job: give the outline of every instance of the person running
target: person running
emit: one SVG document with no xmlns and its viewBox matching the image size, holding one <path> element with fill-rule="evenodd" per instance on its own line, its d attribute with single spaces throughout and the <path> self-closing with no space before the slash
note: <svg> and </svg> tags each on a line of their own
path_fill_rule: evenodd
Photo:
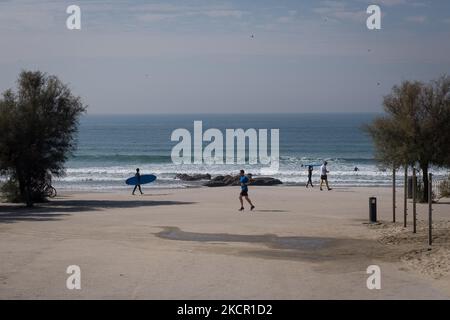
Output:
<svg viewBox="0 0 450 320">
<path fill-rule="evenodd" d="M 307 189 L 310 183 L 311 187 L 313 187 L 312 180 L 313 167 L 314 166 L 310 165 L 308 167 L 308 180 L 306 186 Z"/>
<path fill-rule="evenodd" d="M 246 200 L 251 206 L 250 210 L 252 211 L 255 207 L 252 203 L 248 196 L 248 184 L 250 181 L 249 177 L 245 175 L 245 171 L 244 170 L 240 170 L 240 180 L 241 190 L 239 198 L 241 205 L 241 209 L 240 207 L 239 211 L 243 211 L 244 210 L 243 199 L 244 197 Z"/>
<path fill-rule="evenodd" d="M 329 173 L 329 171 L 327 169 L 327 161 L 324 161 L 324 162 L 320 169 L 321 171 L 321 177 L 320 188 L 321 192 L 323 190 L 322 187 L 324 181 L 328 190 L 333 190 L 329 187 L 327 177 L 327 173 Z"/>
<path fill-rule="evenodd" d="M 135 192 L 138 187 L 139 190 L 141 195 L 143 195 L 143 193 L 141 188 L 140 179 L 141 177 L 140 173 L 140 169 L 138 168 L 137 167 L 135 176 L 137 180 L 137 184 L 135 186 L 133 190 L 132 195 L 135 195 Z"/>
</svg>

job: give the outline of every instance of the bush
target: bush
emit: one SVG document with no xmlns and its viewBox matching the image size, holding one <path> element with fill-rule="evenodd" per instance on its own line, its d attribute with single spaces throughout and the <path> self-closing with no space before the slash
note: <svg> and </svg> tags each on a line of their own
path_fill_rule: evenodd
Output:
<svg viewBox="0 0 450 320">
<path fill-rule="evenodd" d="M 440 181 L 439 188 L 440 197 L 450 197 L 450 175 L 447 179 L 441 182 Z"/>
<path fill-rule="evenodd" d="M 425 190 L 423 182 L 421 179 L 418 179 L 417 183 L 417 187 L 416 192 L 417 192 L 416 197 L 417 201 L 421 203 L 427 203 L 428 201 L 428 196 L 425 195 Z M 433 188 L 431 193 L 431 197 L 432 201 L 435 201 L 437 197 L 437 194 Z"/>
<path fill-rule="evenodd" d="M 1 191 L 5 200 L 8 202 L 17 203 L 21 202 L 20 190 L 19 189 L 18 183 L 12 180 L 9 180 L 1 186 Z"/>
<path fill-rule="evenodd" d="M 23 203 L 23 198 L 20 191 L 19 184 L 15 179 L 11 179 L 1 185 L 0 190 L 2 194 L 3 198 L 6 202 L 17 203 Z M 36 203 L 46 202 L 46 198 L 42 190 L 34 189 L 31 194 L 32 202 Z"/>
<path fill-rule="evenodd" d="M 5 183 L 0 182 L 0 202 L 3 202 L 4 201 L 4 197 L 3 190 L 2 191 L 4 184 Z"/>
</svg>

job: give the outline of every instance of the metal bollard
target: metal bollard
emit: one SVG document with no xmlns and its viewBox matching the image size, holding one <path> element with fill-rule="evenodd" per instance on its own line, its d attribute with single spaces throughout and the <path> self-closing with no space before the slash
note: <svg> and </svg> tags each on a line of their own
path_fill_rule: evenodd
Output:
<svg viewBox="0 0 450 320">
<path fill-rule="evenodd" d="M 369 200 L 369 214 L 370 222 L 372 223 L 376 223 L 377 221 L 377 201 L 376 197 L 370 197 Z"/>
</svg>

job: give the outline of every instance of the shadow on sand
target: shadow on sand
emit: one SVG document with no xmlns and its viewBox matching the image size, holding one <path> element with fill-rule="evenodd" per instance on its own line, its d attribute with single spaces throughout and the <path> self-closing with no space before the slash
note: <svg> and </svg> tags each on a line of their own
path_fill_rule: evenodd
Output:
<svg viewBox="0 0 450 320">
<path fill-rule="evenodd" d="M 317 262 L 343 260 L 353 262 L 354 266 L 367 263 L 368 259 L 380 259 L 386 261 L 391 261 L 397 259 L 396 254 L 386 249 L 375 241 L 366 239 L 336 238 L 304 236 L 279 236 L 275 234 L 266 234 L 252 235 L 220 233 L 203 233 L 183 231 L 177 227 L 165 226 L 159 226 L 163 230 L 153 235 L 162 239 L 174 241 L 185 241 L 207 243 L 216 245 L 225 243 L 234 244 L 238 243 L 245 244 L 257 244 L 263 247 L 252 247 L 254 248 L 235 246 L 237 245 L 228 246 L 203 248 L 198 250 L 205 250 L 209 252 L 242 256 L 246 257 L 250 256 L 267 259 L 296 260 L 305 260 Z M 347 263 L 344 269 L 348 271 L 350 266 Z"/>
<path fill-rule="evenodd" d="M 118 200 L 60 200 L 36 205 L 36 207 L 30 208 L 18 205 L 0 205 L 0 223 L 11 223 L 19 221 L 51 221 L 60 220 L 60 218 L 75 213 L 93 211 L 99 211 L 105 209 L 127 209 L 141 207 L 170 206 L 173 205 L 185 205 L 194 204 L 194 202 L 146 200 L 128 200 L 130 201 Z"/>
</svg>

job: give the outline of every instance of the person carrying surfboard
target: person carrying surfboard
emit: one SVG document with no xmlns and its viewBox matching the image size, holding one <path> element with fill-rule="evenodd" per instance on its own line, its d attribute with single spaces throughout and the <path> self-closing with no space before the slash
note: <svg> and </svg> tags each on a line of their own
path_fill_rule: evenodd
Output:
<svg viewBox="0 0 450 320">
<path fill-rule="evenodd" d="M 129 178 L 125 181 L 126 184 L 134 187 L 132 194 L 133 195 L 134 195 L 137 188 L 139 188 L 140 193 L 143 194 L 142 190 L 141 189 L 141 185 L 150 183 L 155 181 L 158 178 L 154 175 L 148 174 L 141 175 L 138 167 L 134 176 Z"/>
<path fill-rule="evenodd" d="M 140 179 L 141 181 L 140 169 L 138 168 L 137 167 L 135 176 L 137 180 L 137 184 L 135 186 L 133 190 L 132 195 L 135 195 L 135 192 L 137 188 L 139 189 L 141 196 L 143 193 L 141 187 L 141 183 Z"/>
<path fill-rule="evenodd" d="M 310 183 L 311 187 L 314 187 L 312 181 L 313 166 L 312 165 L 308 165 L 308 180 L 306 186 L 307 189 Z"/>
<path fill-rule="evenodd" d="M 239 198 L 241 205 L 241 209 L 240 207 L 239 211 L 243 211 L 244 209 L 243 202 L 243 198 L 247 199 L 246 200 L 251 206 L 250 210 L 252 211 L 255 207 L 252 203 L 248 196 L 248 184 L 250 181 L 249 177 L 245 175 L 245 171 L 244 170 L 240 170 L 240 180 L 241 190 Z"/>
</svg>

